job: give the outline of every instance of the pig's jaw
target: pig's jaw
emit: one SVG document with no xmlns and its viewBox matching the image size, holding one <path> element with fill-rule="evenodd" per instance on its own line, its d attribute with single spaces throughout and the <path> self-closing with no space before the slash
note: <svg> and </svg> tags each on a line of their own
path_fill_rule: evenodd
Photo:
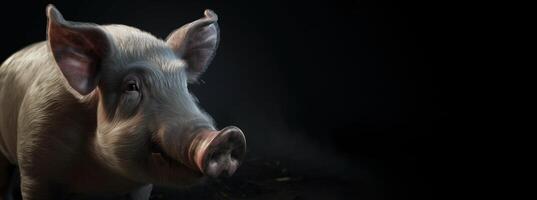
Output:
<svg viewBox="0 0 537 200">
<path fill-rule="evenodd" d="M 202 174 L 185 166 L 162 152 L 159 153 L 157 147 L 151 148 L 152 144 L 147 136 L 152 134 L 141 131 L 145 128 L 133 126 L 133 124 L 141 124 L 140 121 L 144 119 L 140 114 L 130 119 L 119 123 L 107 124 L 101 121 L 101 127 L 97 127 L 93 144 L 93 151 L 96 159 L 104 166 L 111 171 L 129 180 L 141 183 L 151 183 L 179 187 L 198 183 L 203 176 Z"/>
<path fill-rule="evenodd" d="M 129 180 L 145 184 L 149 183 L 174 187 L 182 187 L 199 183 L 205 179 L 203 174 L 184 165 L 178 161 L 172 158 L 163 152 L 158 152 L 158 150 L 151 150 L 151 147 L 147 145 L 143 145 L 137 148 L 131 148 L 134 149 L 143 149 L 138 152 L 140 157 L 138 159 L 128 160 L 123 160 L 120 156 L 110 155 L 110 151 L 103 150 L 103 144 L 94 144 L 94 151 L 97 158 L 105 167 L 117 174 Z"/>
</svg>

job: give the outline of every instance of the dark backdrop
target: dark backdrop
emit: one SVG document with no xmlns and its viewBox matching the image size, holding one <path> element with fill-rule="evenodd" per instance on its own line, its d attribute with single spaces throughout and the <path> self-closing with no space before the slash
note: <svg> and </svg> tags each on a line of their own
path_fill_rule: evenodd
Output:
<svg viewBox="0 0 537 200">
<path fill-rule="evenodd" d="M 420 2 L 360 1 L 336 2 L 219 1 L 215 2 L 199 1 L 49 1 L 38 0 L 34 1 L 19 1 L 9 6 L 4 6 L 0 15 L 1 25 L 0 56 L 2 60 L 26 45 L 45 39 L 46 20 L 45 5 L 53 2 L 68 20 L 94 22 L 100 24 L 118 23 L 133 26 L 149 32 L 160 38 L 165 38 L 170 31 L 202 16 L 204 8 L 211 8 L 219 15 L 222 40 L 214 61 L 202 77 L 203 83 L 190 87 L 200 100 L 202 107 L 213 116 L 220 127 L 233 124 L 242 128 L 247 135 L 249 151 L 246 165 L 238 171 L 237 179 L 273 179 L 287 184 L 272 190 L 261 187 L 241 195 L 256 198 L 256 194 L 272 194 L 287 190 L 295 197 L 308 199 L 318 197 L 416 198 L 430 195 L 432 188 L 429 175 L 432 142 L 431 69 L 426 59 L 431 50 L 426 47 L 440 39 L 431 36 L 431 27 L 436 23 L 433 17 L 434 8 Z"/>
</svg>

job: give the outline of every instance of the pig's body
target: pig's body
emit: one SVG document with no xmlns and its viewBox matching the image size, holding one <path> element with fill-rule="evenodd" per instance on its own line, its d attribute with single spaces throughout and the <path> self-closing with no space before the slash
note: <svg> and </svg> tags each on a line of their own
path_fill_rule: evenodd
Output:
<svg viewBox="0 0 537 200">
<path fill-rule="evenodd" d="M 93 143 L 95 138 L 96 118 L 97 105 L 95 101 L 86 102 L 75 97 L 68 90 L 60 72 L 45 42 L 41 42 L 30 46 L 16 53 L 6 60 L 0 68 L 0 149 L 2 153 L 0 161 L 4 171 L 8 170 L 6 161 L 13 165 L 17 165 L 36 176 L 59 185 L 53 188 L 61 189 L 67 192 L 93 194 L 118 194 L 130 192 L 144 185 L 118 176 L 99 162 L 92 152 Z M 6 185 L 7 179 L 3 179 L 0 185 Z"/>
<path fill-rule="evenodd" d="M 48 22 L 47 41 L 32 45 L 12 55 L 0 67 L 0 195 L 5 195 L 11 169 L 16 166 L 20 171 L 20 189 L 24 200 L 77 198 L 86 196 L 109 197 L 127 196 L 131 199 L 148 199 L 153 184 L 179 187 L 199 182 L 207 176 L 214 177 L 234 174 L 245 152 L 245 139 L 241 130 L 235 127 L 227 127 L 219 131 L 214 128 L 212 118 L 200 109 L 188 90 L 187 84 L 194 81 L 207 68 L 215 53 L 219 39 L 216 14 L 209 10 L 205 11 L 205 16 L 176 30 L 164 41 L 138 29 L 122 25 L 100 25 L 67 21 L 52 5 L 47 10 Z"/>
</svg>

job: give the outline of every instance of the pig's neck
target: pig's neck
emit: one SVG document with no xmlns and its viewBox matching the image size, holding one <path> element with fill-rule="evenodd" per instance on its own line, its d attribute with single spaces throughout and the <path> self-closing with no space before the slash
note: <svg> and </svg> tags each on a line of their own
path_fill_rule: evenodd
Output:
<svg viewBox="0 0 537 200">
<path fill-rule="evenodd" d="M 80 193 L 123 192 L 128 191 L 141 185 L 122 176 L 110 168 L 106 162 L 102 157 L 103 153 L 96 142 L 96 137 L 98 133 L 97 125 L 98 119 L 99 91 L 97 90 L 85 96 L 75 96 L 71 99 L 69 95 L 61 98 L 66 98 L 70 99 L 69 105 L 75 104 L 78 106 L 67 106 L 63 108 L 62 116 L 59 119 L 77 118 L 72 120 L 80 122 L 73 130 L 80 133 L 75 135 L 84 138 L 73 139 L 73 141 L 84 141 L 85 143 L 80 147 L 79 152 L 73 159 L 71 170 L 61 172 L 67 174 L 68 180 L 70 187 L 75 193 L 80 192 Z M 72 147 L 68 146 L 64 149 L 71 149 Z M 60 121 L 67 121 L 65 120 L 57 120 Z M 70 144 L 68 141 L 66 144 Z"/>
<path fill-rule="evenodd" d="M 139 181 L 132 180 L 134 178 L 137 180 L 146 180 L 148 177 L 134 177 L 130 174 L 135 174 L 140 175 L 140 173 L 136 173 L 128 172 L 122 164 L 121 159 L 114 155 L 115 154 L 114 149 L 116 145 L 114 142 L 123 138 L 112 138 L 109 131 L 116 128 L 109 128 L 116 126 L 114 124 L 110 123 L 107 115 L 104 109 L 103 100 L 98 89 L 92 97 L 84 100 L 91 108 L 95 117 L 95 128 L 94 133 L 89 140 L 91 155 L 102 168 L 107 170 L 109 174 L 114 174 L 124 182 L 130 182 L 126 185 L 139 186 L 143 184 Z"/>
</svg>

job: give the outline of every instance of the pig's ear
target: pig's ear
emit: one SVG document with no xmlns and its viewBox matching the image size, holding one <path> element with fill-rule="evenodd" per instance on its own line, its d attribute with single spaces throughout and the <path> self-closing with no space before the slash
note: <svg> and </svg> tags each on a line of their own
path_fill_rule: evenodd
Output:
<svg viewBox="0 0 537 200">
<path fill-rule="evenodd" d="M 187 24 L 176 30 L 168 36 L 167 43 L 173 50 L 177 56 L 183 59 L 187 62 L 188 66 L 187 70 L 189 75 L 189 82 L 195 82 L 198 76 L 204 72 L 210 63 L 214 56 L 219 42 L 219 29 L 217 23 L 218 17 L 212 10 L 205 10 L 204 17 L 188 24 Z"/>
<path fill-rule="evenodd" d="M 61 71 L 71 87 L 82 95 L 86 95 L 96 88 L 98 81 L 98 77 L 101 65 L 101 61 L 109 49 L 109 43 L 105 32 L 96 25 L 93 24 L 81 23 L 66 21 L 58 10 L 54 6 L 50 5 L 47 7 L 48 25 L 47 33 L 49 46 L 53 54 L 55 60 Z"/>
</svg>

